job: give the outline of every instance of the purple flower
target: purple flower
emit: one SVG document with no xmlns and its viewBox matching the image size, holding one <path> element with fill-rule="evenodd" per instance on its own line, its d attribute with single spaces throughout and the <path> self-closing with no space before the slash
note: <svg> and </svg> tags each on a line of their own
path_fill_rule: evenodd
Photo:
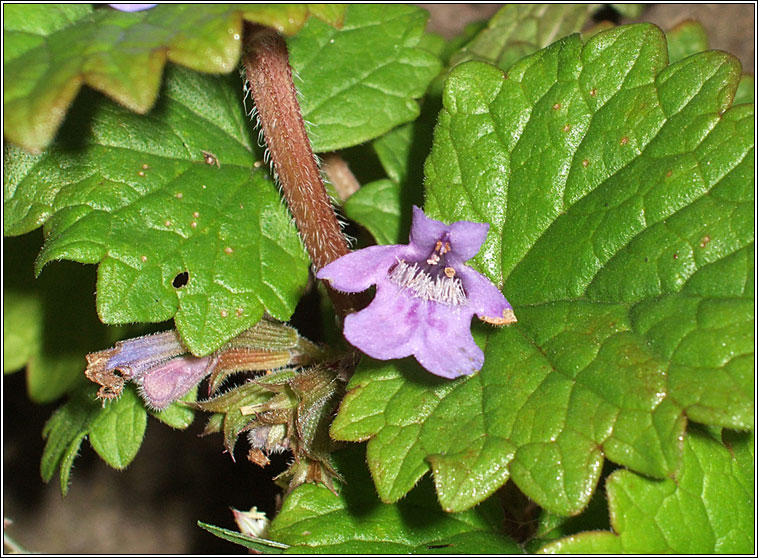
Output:
<svg viewBox="0 0 758 558">
<path fill-rule="evenodd" d="M 211 372 L 217 359 L 211 356 L 200 358 L 192 356 L 183 345 L 177 333 L 173 330 L 118 342 L 114 348 L 86 355 L 88 364 L 85 374 L 89 379 L 101 386 L 97 396 L 103 399 L 113 399 L 121 394 L 126 380 L 135 382 L 143 399 L 148 406 L 155 409 L 165 409 L 168 405 L 184 396 L 207 375 Z"/>
<path fill-rule="evenodd" d="M 137 3 L 135 4 L 108 4 L 108 6 L 120 11 L 129 12 L 133 12 L 145 10 L 150 9 L 158 5 L 156 4 L 147 4 Z"/>
<path fill-rule="evenodd" d="M 413 355 L 424 368 L 437 375 L 449 378 L 472 374 L 482 367 L 485 357 L 471 335 L 470 326 L 473 315 L 493 325 L 505 325 L 516 322 L 512 307 L 497 287 L 486 277 L 464 264 L 479 251 L 490 225 L 463 221 L 456 222 L 449 226 L 425 216 L 422 210 L 415 205 L 409 245 L 374 246 L 351 253 L 329 264 L 318 272 L 317 278 L 329 280 L 333 288 L 346 292 L 360 292 L 376 284 L 376 296 L 368 307 L 345 318 L 344 335 L 350 343 L 372 358 L 387 360 Z"/>
<path fill-rule="evenodd" d="M 255 325 L 231 340 L 210 356 L 196 357 L 189 353 L 176 331 L 172 330 L 117 342 L 115 347 L 87 355 L 86 377 L 100 386 L 97 396 L 102 399 L 113 399 L 120 396 L 127 381 L 135 383 L 145 403 L 153 409 L 163 409 L 184 396 L 207 376 L 211 375 L 209 386 L 210 392 L 217 391 L 225 379 L 232 374 L 243 371 L 253 372 L 281 368 L 288 366 L 304 366 L 316 360 L 324 358 L 326 354 L 323 349 L 300 336 L 294 328 L 265 317 Z"/>
</svg>

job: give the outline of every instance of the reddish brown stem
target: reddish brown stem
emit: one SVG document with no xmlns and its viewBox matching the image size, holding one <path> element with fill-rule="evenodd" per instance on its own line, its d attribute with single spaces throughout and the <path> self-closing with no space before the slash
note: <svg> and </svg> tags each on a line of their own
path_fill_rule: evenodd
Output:
<svg viewBox="0 0 758 558">
<path fill-rule="evenodd" d="M 284 195 L 314 265 L 318 269 L 350 252 L 325 189 L 305 128 L 295 90 L 285 41 L 274 29 L 246 23 L 244 64 L 248 83 L 254 100 L 269 152 Z M 356 309 L 357 301 L 354 297 L 328 289 L 336 310 L 343 315 Z"/>
</svg>

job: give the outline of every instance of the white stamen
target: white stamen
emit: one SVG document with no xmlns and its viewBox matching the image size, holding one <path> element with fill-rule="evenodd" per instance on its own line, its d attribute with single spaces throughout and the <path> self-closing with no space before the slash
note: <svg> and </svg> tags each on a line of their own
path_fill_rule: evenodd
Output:
<svg viewBox="0 0 758 558">
<path fill-rule="evenodd" d="M 430 275 L 418 267 L 415 263 L 410 265 L 400 259 L 389 275 L 391 281 L 401 287 L 411 290 L 416 297 L 454 306 L 460 306 L 466 303 L 466 296 L 460 278 L 453 276 L 442 275 L 433 279 Z"/>
</svg>

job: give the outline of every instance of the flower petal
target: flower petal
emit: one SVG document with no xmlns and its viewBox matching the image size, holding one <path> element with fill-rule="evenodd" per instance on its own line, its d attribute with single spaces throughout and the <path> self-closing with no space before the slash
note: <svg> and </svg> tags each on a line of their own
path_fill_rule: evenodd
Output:
<svg viewBox="0 0 758 558">
<path fill-rule="evenodd" d="M 210 372 L 211 356 L 200 358 L 188 356 L 173 359 L 145 373 L 136 380 L 140 394 L 147 404 L 152 408 L 162 410 L 185 395 Z"/>
<path fill-rule="evenodd" d="M 472 314 L 462 309 L 454 310 L 436 302 L 426 302 L 429 308 L 424 315 L 425 325 L 417 329 L 413 342 L 415 356 L 423 367 L 436 375 L 451 379 L 464 375 L 470 375 L 480 370 L 484 362 L 484 354 L 476 344 L 470 332 L 470 327 Z"/>
<path fill-rule="evenodd" d="M 136 378 L 156 365 L 167 360 L 188 352 L 182 343 L 178 333 L 174 330 L 167 331 L 143 336 L 117 342 L 111 357 L 107 362 L 107 369 L 121 369 L 126 379 Z"/>
<path fill-rule="evenodd" d="M 151 4 L 143 3 L 135 3 L 131 4 L 109 4 L 107 5 L 117 10 L 127 12 L 133 12 L 145 10 L 150 9 L 158 5 L 155 3 Z"/>
<path fill-rule="evenodd" d="M 424 257 L 429 255 L 432 251 L 437 241 L 448 231 L 449 227 L 441 222 L 427 217 L 421 209 L 413 205 L 413 215 L 410 236 L 410 245 L 414 247 L 417 257 Z"/>
<path fill-rule="evenodd" d="M 347 254 L 325 266 L 316 275 L 318 279 L 328 280 L 333 288 L 346 292 L 359 292 L 367 289 L 378 281 L 387 276 L 387 271 L 394 262 L 405 257 L 408 247 L 403 245 L 391 245 L 387 246 L 373 246 Z"/>
<path fill-rule="evenodd" d="M 497 287 L 485 276 L 466 266 L 458 271 L 466 293 L 470 310 L 481 319 L 495 325 L 506 325 L 517 321 L 511 305 Z"/>
<path fill-rule="evenodd" d="M 489 228 L 489 224 L 464 221 L 460 221 L 452 224 L 449 228 L 450 241 L 452 246 L 452 250 L 451 254 L 456 260 L 460 259 L 458 263 L 462 264 L 466 261 L 474 257 L 479 251 L 487 236 Z"/>
<path fill-rule="evenodd" d="M 354 346 L 372 358 L 383 360 L 395 359 L 414 355 L 424 368 L 437 375 L 448 378 L 475 373 L 483 364 L 483 353 L 475 343 L 470 332 L 471 312 L 464 308 L 454 309 L 445 305 L 413 297 L 390 282 L 378 284 L 376 298 L 366 309 L 346 317 L 344 327 L 345 338 Z"/>
<path fill-rule="evenodd" d="M 375 298 L 365 309 L 347 316 L 344 323 L 344 337 L 354 346 L 373 358 L 385 360 L 410 356 L 413 352 L 409 345 L 418 320 L 418 306 L 423 302 L 408 295 L 395 285 L 387 281 L 378 284 Z"/>
</svg>

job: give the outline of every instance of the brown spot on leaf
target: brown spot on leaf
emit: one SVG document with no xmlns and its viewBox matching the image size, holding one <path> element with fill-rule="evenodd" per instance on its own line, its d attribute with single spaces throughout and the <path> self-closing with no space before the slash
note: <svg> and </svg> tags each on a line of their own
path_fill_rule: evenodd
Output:
<svg viewBox="0 0 758 558">
<path fill-rule="evenodd" d="M 205 163 L 211 166 L 216 166 L 220 169 L 220 163 L 216 155 L 208 151 L 202 151 Z"/>
</svg>

